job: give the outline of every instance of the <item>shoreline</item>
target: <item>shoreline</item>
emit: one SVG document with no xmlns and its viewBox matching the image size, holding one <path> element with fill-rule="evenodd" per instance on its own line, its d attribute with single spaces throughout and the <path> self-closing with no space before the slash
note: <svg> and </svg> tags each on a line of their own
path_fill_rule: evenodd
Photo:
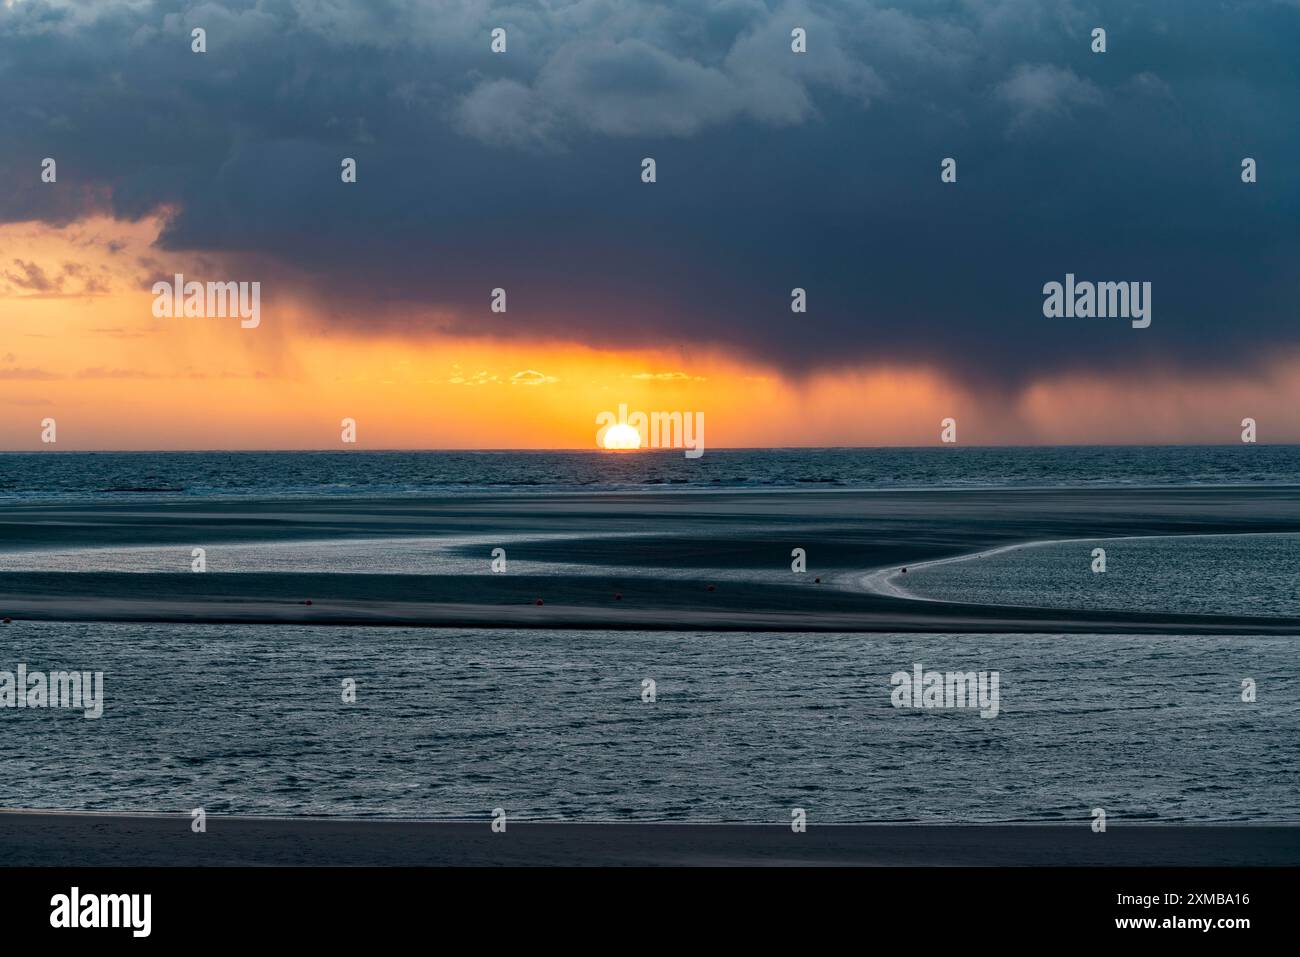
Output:
<svg viewBox="0 0 1300 957">
<path fill-rule="evenodd" d="M 1185 539 L 1248 537 L 1253 533 L 1233 532 L 1191 533 L 1181 535 L 1138 535 L 1028 540 L 973 552 L 913 563 L 907 568 L 914 570 L 977 560 L 1017 550 L 1067 544 Z M 883 596 L 915 601 L 976 605 L 980 603 L 959 601 L 954 599 L 938 599 L 918 594 L 895 584 L 894 580 L 902 573 L 899 567 L 887 566 L 869 571 L 866 575 L 852 576 L 847 579 L 847 587 Z M 1043 608 L 1050 606 L 1016 606 Z"/>
<path fill-rule="evenodd" d="M 1087 821 L 1067 824 L 809 824 L 805 833 L 794 833 L 788 824 L 579 823 L 507 821 L 506 833 L 493 833 L 489 817 L 476 822 L 208 816 L 205 833 L 193 833 L 189 814 L 127 814 L 0 810 L 0 867 L 61 866 L 560 866 L 999 866 L 1022 867 L 1113 866 L 1294 866 L 1300 863 L 1300 825 L 1160 825 L 1112 823 L 1104 833 L 1093 833 Z"/>
<path fill-rule="evenodd" d="M 1171 615 L 948 603 L 926 600 L 927 610 L 881 609 L 852 612 L 812 612 L 796 609 L 749 612 L 734 609 L 630 608 L 616 609 L 575 605 L 509 605 L 462 603 L 314 601 L 310 607 L 294 601 L 172 601 L 62 597 L 43 600 L 0 595 L 0 607 L 11 622 L 1 628 L 20 630 L 23 622 L 70 622 L 238 625 L 370 626 L 438 628 L 585 630 L 690 632 L 694 631 L 803 633 L 980 633 L 1145 635 L 1300 636 L 1300 619 L 1201 615 Z"/>
<path fill-rule="evenodd" d="M 1121 490 L 858 492 L 818 490 L 677 490 L 631 494 L 593 492 L 300 500 L 291 510 L 282 499 L 13 507 L 0 508 L 7 554 L 147 548 L 174 550 L 175 572 L 0 570 L 0 616 L 22 621 L 415 626 L 419 627 L 820 632 L 1040 632 L 1157 634 L 1300 635 L 1300 617 L 1188 613 L 1169 610 L 1078 609 L 937 600 L 907 593 L 893 580 L 901 566 L 918 568 L 1062 541 L 1300 533 L 1300 490 L 1174 487 L 1152 491 Z M 335 570 L 285 570 L 211 559 L 206 574 L 189 573 L 190 548 L 255 547 L 285 543 L 358 544 L 424 542 L 458 564 L 451 571 L 425 573 L 417 556 L 395 571 L 370 571 L 362 564 Z M 494 575 L 488 556 L 496 545 L 505 545 L 515 569 Z M 807 573 L 787 575 L 794 545 L 807 551 Z"/>
</svg>

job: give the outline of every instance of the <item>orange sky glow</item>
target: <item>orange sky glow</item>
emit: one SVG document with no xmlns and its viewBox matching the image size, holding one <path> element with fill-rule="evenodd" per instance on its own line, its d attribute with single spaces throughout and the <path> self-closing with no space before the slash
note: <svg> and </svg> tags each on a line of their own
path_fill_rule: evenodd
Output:
<svg viewBox="0 0 1300 957">
<path fill-rule="evenodd" d="M 964 389 L 930 368 L 868 365 L 796 379 L 702 344 L 659 350 L 621 348 L 618 342 L 563 343 L 376 330 L 369 333 L 331 329 L 308 304 L 263 285 L 262 325 L 245 330 L 236 319 L 153 318 L 149 281 L 178 271 L 197 277 L 221 256 L 170 253 L 153 247 L 163 221 L 119 222 L 99 216 L 59 228 L 33 223 L 0 225 L 0 450 L 39 450 L 41 419 L 56 418 L 59 450 L 130 449 L 340 449 L 340 421 L 355 418 L 361 449 L 478 448 L 596 448 L 596 415 L 625 403 L 631 410 L 704 412 L 707 447 L 937 445 L 941 418 L 956 417 L 960 444 L 1235 443 L 1246 415 L 1258 420 L 1260 442 L 1300 442 L 1300 356 L 1278 356 L 1260 372 L 1210 383 L 1202 376 L 1155 370 L 1128 377 L 1058 377 L 1006 395 Z"/>
</svg>

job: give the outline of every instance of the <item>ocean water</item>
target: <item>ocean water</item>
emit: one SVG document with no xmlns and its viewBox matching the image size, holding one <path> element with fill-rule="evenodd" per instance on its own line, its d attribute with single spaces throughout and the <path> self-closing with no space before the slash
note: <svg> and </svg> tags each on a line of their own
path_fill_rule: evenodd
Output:
<svg viewBox="0 0 1300 957">
<path fill-rule="evenodd" d="M 1117 609 L 1194 614 L 1300 616 L 1300 534 L 1250 534 L 1080 540 L 1029 545 L 927 566 L 912 566 L 906 576 L 894 576 L 892 583 L 915 596 L 946 601 L 1088 609 Z M 1094 572 L 1092 552 L 1097 548 L 1105 550 L 1106 572 Z"/>
<path fill-rule="evenodd" d="M 673 450 L 618 454 L 589 451 L 547 452 L 336 452 L 0 453 L 0 501 L 154 500 L 184 496 L 201 497 L 340 495 L 391 495 L 499 490 L 659 490 L 677 488 L 933 488 L 1142 486 L 1300 483 L 1300 446 L 1238 445 L 1233 446 L 992 448 L 962 447 L 855 449 L 710 450 L 694 461 Z"/>
<path fill-rule="evenodd" d="M 106 711 L 97 721 L 73 711 L 0 709 L 1 806 L 74 809 L 484 819 L 495 806 L 534 820 L 787 821 L 794 805 L 825 822 L 981 822 L 1086 820 L 1100 806 L 1116 821 L 1300 823 L 1300 765 L 1293 752 L 1300 726 L 1300 674 L 1294 637 L 674 633 L 17 622 L 0 626 L 0 669 L 104 671 Z M 582 549 L 552 548 L 562 521 L 513 536 L 510 515 L 541 509 L 542 497 L 512 507 L 488 533 L 450 521 L 435 538 L 414 534 L 395 509 L 356 508 L 397 518 L 333 540 L 299 517 L 298 496 L 399 498 L 557 490 L 623 493 L 667 489 L 1057 488 L 1299 485 L 1300 446 L 1154 448 L 711 451 L 694 461 L 675 453 L 0 453 L 0 573 L 66 573 L 67 594 L 78 594 L 77 572 L 124 572 L 122 594 L 160 573 L 187 571 L 191 540 L 167 535 L 172 508 L 118 508 L 119 503 L 199 502 L 200 522 L 225 522 L 253 498 L 275 498 L 262 538 L 207 544 L 211 580 L 232 583 L 291 573 L 483 575 L 490 545 L 509 547 L 513 574 L 614 576 L 787 582 L 790 533 L 819 561 L 835 554 L 828 590 L 862 580 L 878 547 L 947 532 L 940 503 L 897 516 L 837 495 L 864 513 L 857 538 L 841 534 L 859 515 L 792 519 L 780 510 L 752 516 L 733 500 L 729 522 L 696 527 L 698 500 L 617 523 L 585 513 L 570 523 Z M 1263 534 L 1103 539 L 1035 544 L 913 569 L 900 584 L 921 597 L 976 603 L 1299 616 L 1300 535 Z M 943 671 L 999 671 L 1001 712 L 896 710 L 890 703 L 890 675 L 918 664 Z M 763 559 L 709 569 L 640 538 L 762 542 Z M 964 517 L 969 533 L 943 541 L 982 541 L 982 526 L 1021 522 L 1031 540 L 1050 515 L 1077 507 L 1068 496 L 1034 494 L 1021 511 Z M 100 545 L 101 502 L 131 528 L 119 545 Z M 42 504 L 89 503 L 75 522 Z M 1107 573 L 1091 573 L 1091 549 L 1107 548 Z M 1198 505 L 1182 496 L 1178 519 L 1194 523 Z M 1294 495 L 1248 495 L 1263 510 Z M 343 679 L 356 679 L 357 703 L 341 701 Z M 242 501 L 226 513 L 200 507 L 221 498 Z M 657 702 L 641 702 L 643 680 L 657 682 Z M 1241 701 L 1243 680 L 1257 683 L 1257 701 Z"/>
<path fill-rule="evenodd" d="M 103 670 L 105 706 L 101 719 L 50 709 L 0 713 L 0 747 L 5 755 L 3 806 L 158 811 L 486 819 L 498 805 L 519 820 L 788 821 L 790 807 L 805 807 L 816 822 L 1088 821 L 1092 807 L 1105 807 L 1112 822 L 1300 822 L 1300 768 L 1294 758 L 1300 715 L 1294 640 L 1285 638 L 631 633 L 16 623 L 3 628 L 5 667 Z M 970 710 L 914 711 L 892 707 L 890 674 L 917 664 L 940 670 L 998 670 L 1000 714 L 989 720 Z M 341 681 L 356 679 L 357 703 L 342 703 Z M 1257 702 L 1240 700 L 1245 677 L 1258 683 Z M 656 680 L 656 702 L 640 700 L 645 678 Z"/>
</svg>

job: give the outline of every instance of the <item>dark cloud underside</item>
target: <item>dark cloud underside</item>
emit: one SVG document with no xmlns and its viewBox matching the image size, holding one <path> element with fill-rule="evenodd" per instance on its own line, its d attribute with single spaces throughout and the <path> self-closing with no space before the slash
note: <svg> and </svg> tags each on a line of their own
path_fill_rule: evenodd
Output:
<svg viewBox="0 0 1300 957">
<path fill-rule="evenodd" d="M 1300 56 L 1300 6 L 1293 4 L 975 2 L 761 4 L 556 4 L 550 15 L 531 4 L 318 2 L 205 5 L 192 14 L 176 3 L 74 7 L 22 1 L 0 9 L 0 219 L 64 222 L 101 207 L 134 219 L 168 206 L 178 211 L 159 242 L 165 249 L 237 251 L 251 267 L 317 297 L 329 322 L 362 328 L 390 324 L 623 345 L 719 347 L 797 372 L 849 364 L 921 361 L 963 377 L 1012 386 L 1045 373 L 1157 364 L 1219 370 L 1248 366 L 1298 342 L 1300 279 Z M 1153 326 L 1140 332 L 1117 320 L 1045 320 L 1041 286 L 1071 271 L 1082 279 L 1151 281 Z M 795 285 L 808 289 L 809 315 L 792 316 L 788 296 Z M 489 289 L 508 288 L 508 318 L 488 312 Z M 947 155 L 958 159 L 958 184 L 940 184 L 939 163 Z M 808 54 L 789 52 L 790 27 L 808 28 Z M 1239 176 L 1243 156 L 1259 161 L 1259 183 L 1245 186 Z M 58 158 L 59 184 L 39 183 L 39 161 Z M 488 32 L 506 25 L 509 52 L 490 54 Z M 359 160 L 359 183 L 338 181 L 342 156 Z M 208 29 L 208 54 L 189 52 L 191 27 Z M 1109 52 L 1089 52 L 1089 30 L 1107 27 Z M 658 183 L 640 183 L 641 157 L 657 159 Z"/>
</svg>

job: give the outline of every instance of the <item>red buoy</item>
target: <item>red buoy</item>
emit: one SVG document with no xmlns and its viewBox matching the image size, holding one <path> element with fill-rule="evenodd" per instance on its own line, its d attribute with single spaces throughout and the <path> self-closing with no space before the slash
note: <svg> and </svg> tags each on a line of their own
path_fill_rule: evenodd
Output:
<svg viewBox="0 0 1300 957">
<path fill-rule="evenodd" d="M 707 591 L 711 592 L 715 591 L 715 585 L 711 584 L 710 584 L 708 585 L 707 586 Z"/>
<path fill-rule="evenodd" d="M 615 600 L 622 600 L 623 597 L 621 593 L 615 593 L 613 597 L 614 597 Z"/>
<path fill-rule="evenodd" d="M 542 599 L 538 598 L 535 603 L 538 606 L 542 606 L 544 603 Z"/>
</svg>

